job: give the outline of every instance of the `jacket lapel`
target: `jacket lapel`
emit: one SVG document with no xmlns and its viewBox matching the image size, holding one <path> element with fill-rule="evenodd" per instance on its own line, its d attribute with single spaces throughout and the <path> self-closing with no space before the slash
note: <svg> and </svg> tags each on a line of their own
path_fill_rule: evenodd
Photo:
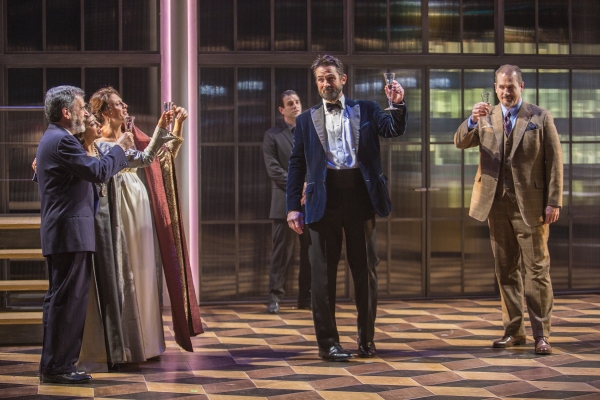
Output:
<svg viewBox="0 0 600 400">
<path fill-rule="evenodd" d="M 311 117 L 317 134 L 319 138 L 325 152 L 327 152 L 327 134 L 325 124 L 325 117 L 324 113 L 323 104 L 320 105 L 311 109 Z"/>
<path fill-rule="evenodd" d="M 529 109 L 528 104 L 523 101 L 518 114 L 515 126 L 511 134 L 513 137 L 513 145 L 510 153 L 510 157 L 512 158 L 517 147 L 522 139 L 527 126 L 532 116 L 532 114 Z"/>
<path fill-rule="evenodd" d="M 284 137 L 290 144 L 291 145 L 293 145 L 293 135 L 290 129 L 286 125 L 282 132 Z"/>
<path fill-rule="evenodd" d="M 346 98 L 346 107 L 348 111 L 350 123 L 350 127 L 352 131 L 353 137 L 353 143 L 355 148 L 355 152 L 357 155 L 359 148 L 358 150 L 359 145 L 360 133 L 360 123 L 361 119 L 360 112 L 360 105 Z"/>
<path fill-rule="evenodd" d="M 500 160 L 502 156 L 504 139 L 504 129 L 502 113 L 502 109 L 500 105 L 496 105 L 492 110 L 490 114 L 490 118 L 491 118 L 497 147 L 494 151 L 494 158 Z"/>
</svg>

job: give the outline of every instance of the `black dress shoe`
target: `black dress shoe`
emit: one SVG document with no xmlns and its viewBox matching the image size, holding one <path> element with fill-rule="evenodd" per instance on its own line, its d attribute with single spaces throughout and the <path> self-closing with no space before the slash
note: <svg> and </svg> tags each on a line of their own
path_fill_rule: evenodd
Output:
<svg viewBox="0 0 600 400">
<path fill-rule="evenodd" d="M 368 358 L 372 357 L 376 355 L 376 348 L 374 343 L 372 342 L 360 343 L 359 341 L 358 346 L 358 356 L 364 358 Z"/>
<path fill-rule="evenodd" d="M 543 355 L 547 355 L 552 354 L 552 347 L 549 342 L 547 337 L 541 337 L 541 336 L 535 338 L 535 354 Z"/>
<path fill-rule="evenodd" d="M 69 373 L 56 375 L 46 374 L 41 374 L 40 379 L 40 383 L 47 383 L 70 384 L 81 384 L 88 383 L 92 380 L 92 376 L 84 372 L 73 372 Z"/>
<path fill-rule="evenodd" d="M 297 309 L 311 310 L 311 303 L 310 301 L 308 302 L 298 302 Z"/>
<path fill-rule="evenodd" d="M 493 342 L 493 347 L 496 348 L 507 348 L 519 345 L 523 345 L 526 344 L 526 337 L 524 336 L 514 336 L 506 334 L 499 340 Z"/>
<path fill-rule="evenodd" d="M 331 346 L 328 350 L 319 349 L 319 357 L 325 360 L 332 361 L 346 361 L 353 357 L 352 353 L 343 349 L 339 344 Z"/>
<path fill-rule="evenodd" d="M 278 303 L 276 302 L 270 302 L 267 307 L 267 313 L 272 314 L 276 314 L 279 312 L 280 308 Z"/>
</svg>

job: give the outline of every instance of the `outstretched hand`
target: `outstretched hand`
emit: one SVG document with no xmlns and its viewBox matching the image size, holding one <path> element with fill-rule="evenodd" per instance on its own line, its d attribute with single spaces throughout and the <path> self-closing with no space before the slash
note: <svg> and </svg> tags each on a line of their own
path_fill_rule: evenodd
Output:
<svg viewBox="0 0 600 400">
<path fill-rule="evenodd" d="M 160 128 L 164 129 L 168 129 L 167 128 L 171 121 L 173 117 L 173 110 L 169 110 L 171 111 L 163 111 L 159 120 L 157 124 Z"/>
<path fill-rule="evenodd" d="M 400 104 L 403 102 L 404 98 L 404 90 L 402 86 L 395 80 L 394 79 L 391 89 L 386 84 L 385 87 L 386 98 L 391 99 L 394 104 Z"/>
</svg>

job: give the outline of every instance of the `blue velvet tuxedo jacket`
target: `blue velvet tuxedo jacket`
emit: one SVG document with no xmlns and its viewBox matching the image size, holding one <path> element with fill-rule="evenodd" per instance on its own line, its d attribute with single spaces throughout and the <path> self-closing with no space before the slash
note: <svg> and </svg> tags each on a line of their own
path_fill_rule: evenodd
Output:
<svg viewBox="0 0 600 400">
<path fill-rule="evenodd" d="M 305 223 L 310 224 L 318 221 L 324 216 L 327 200 L 326 182 L 327 172 L 327 134 L 323 104 L 320 103 L 299 115 L 296 120 L 296 127 L 294 133 L 294 144 L 288 167 L 288 178 L 286 190 L 287 212 L 301 210 L 300 200 L 305 179 L 307 183 L 306 192 Z M 379 136 L 390 138 L 405 134 L 407 115 L 405 104 L 395 106 L 399 109 L 386 114 L 376 102 L 360 100 L 356 101 L 346 98 L 345 108 L 348 113 L 356 151 L 357 161 L 375 211 L 381 216 L 387 216 L 392 208 L 387 185 L 387 177 L 382 173 Z"/>
</svg>

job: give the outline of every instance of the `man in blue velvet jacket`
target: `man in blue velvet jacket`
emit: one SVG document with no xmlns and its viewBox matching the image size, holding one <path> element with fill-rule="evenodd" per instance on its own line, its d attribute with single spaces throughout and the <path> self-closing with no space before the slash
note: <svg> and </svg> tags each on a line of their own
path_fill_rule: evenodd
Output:
<svg viewBox="0 0 600 400">
<path fill-rule="evenodd" d="M 70 86 L 60 86 L 49 89 L 45 98 L 45 113 L 50 123 L 39 144 L 36 156 L 36 170 L 41 209 L 41 241 L 43 254 L 46 258 L 49 277 L 49 288 L 43 303 L 43 340 L 40 367 L 40 383 L 83 383 L 91 381 L 91 375 L 76 372 L 76 365 L 81 347 L 86 313 L 93 253 L 95 249 L 94 218 L 95 187 L 91 182 L 102 183 L 128 165 L 124 150 L 132 146 L 133 140 L 131 134 L 125 134 L 110 151 L 100 159 L 88 156 L 80 143 L 72 134 L 85 131 L 84 120 L 89 115 L 85 109 L 83 90 Z"/>
<path fill-rule="evenodd" d="M 382 173 L 379 136 L 389 138 L 404 134 L 407 118 L 403 89 L 398 82 L 384 89 L 397 108 L 387 115 L 376 102 L 347 100 L 342 92 L 346 79 L 342 62 L 333 56 L 326 55 L 318 57 L 311 67 L 323 102 L 297 116 L 292 154 L 289 163 L 287 187 L 287 219 L 289 227 L 300 234 L 306 222 L 310 235 L 309 256 L 311 271 L 312 310 L 320 357 L 332 361 L 346 361 L 354 355 L 341 347 L 335 319 L 336 277 L 344 233 L 346 238 L 346 252 L 355 287 L 358 333 L 358 356 L 371 357 L 377 353 L 373 342 L 375 314 L 369 303 L 372 277 L 369 273 L 365 236 L 365 222 L 376 214 L 387 217 L 391 210 L 391 203 L 387 187 L 387 177 Z M 305 216 L 301 211 L 300 201 L 305 178 L 307 183 L 306 191 Z"/>
</svg>

